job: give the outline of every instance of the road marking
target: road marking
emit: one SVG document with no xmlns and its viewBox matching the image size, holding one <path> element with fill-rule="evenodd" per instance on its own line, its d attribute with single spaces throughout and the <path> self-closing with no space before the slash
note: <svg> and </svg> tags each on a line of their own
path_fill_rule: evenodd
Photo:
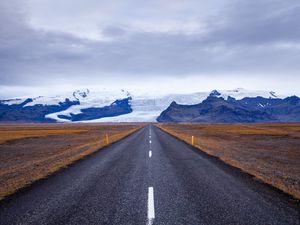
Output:
<svg viewBox="0 0 300 225">
<path fill-rule="evenodd" d="M 152 142 L 150 139 L 149 141 L 150 145 Z"/>
<path fill-rule="evenodd" d="M 148 216 L 147 214 L 148 218 L 147 225 L 152 225 L 154 221 L 155 217 L 154 204 L 154 198 L 153 187 L 149 187 L 148 190 Z"/>
<path fill-rule="evenodd" d="M 149 158 L 153 157 L 152 156 L 152 151 L 150 149 L 149 154 Z"/>
</svg>

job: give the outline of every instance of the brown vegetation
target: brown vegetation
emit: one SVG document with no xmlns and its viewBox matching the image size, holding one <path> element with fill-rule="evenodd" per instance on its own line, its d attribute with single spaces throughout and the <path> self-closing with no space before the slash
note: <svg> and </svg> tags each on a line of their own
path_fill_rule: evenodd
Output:
<svg viewBox="0 0 300 225">
<path fill-rule="evenodd" d="M 226 125 L 174 124 L 160 124 L 159 127 L 169 133 L 183 140 L 188 143 L 191 143 L 191 135 L 195 136 L 195 146 L 199 148 L 203 151 L 218 158 L 231 165 L 237 167 L 261 180 L 278 188 L 300 199 L 300 124 L 268 124 Z"/>
<path fill-rule="evenodd" d="M 94 152 L 106 145 L 105 133 L 108 133 L 110 143 L 117 141 L 134 132 L 142 126 L 137 124 L 46 124 L 35 124 L 9 125 L 0 125 L 0 199 L 1 199 L 17 190 L 62 168 L 81 158 Z"/>
</svg>

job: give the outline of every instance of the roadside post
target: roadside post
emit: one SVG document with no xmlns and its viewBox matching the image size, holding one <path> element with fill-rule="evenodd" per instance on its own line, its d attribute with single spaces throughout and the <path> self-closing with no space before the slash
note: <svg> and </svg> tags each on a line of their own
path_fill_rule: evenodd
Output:
<svg viewBox="0 0 300 225">
<path fill-rule="evenodd" d="M 193 135 L 191 139 L 191 143 L 194 147 L 195 143 L 195 139 Z"/>
<path fill-rule="evenodd" d="M 106 143 L 108 146 L 109 143 L 109 139 L 107 131 L 106 133 Z"/>
</svg>

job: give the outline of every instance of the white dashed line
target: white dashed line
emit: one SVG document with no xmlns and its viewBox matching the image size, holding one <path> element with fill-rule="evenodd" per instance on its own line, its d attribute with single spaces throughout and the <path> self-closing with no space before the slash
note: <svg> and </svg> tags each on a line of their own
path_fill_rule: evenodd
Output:
<svg viewBox="0 0 300 225">
<path fill-rule="evenodd" d="M 154 221 L 155 217 L 154 202 L 154 194 L 153 187 L 149 187 L 148 190 L 148 211 L 147 215 L 148 219 L 147 221 L 147 225 L 152 225 Z M 151 129 L 149 129 L 149 144 L 151 144 L 152 143 L 151 138 Z M 149 158 L 153 157 L 152 156 L 152 152 L 150 149 L 149 154 Z M 150 148 L 151 150 L 151 145 Z"/>
<path fill-rule="evenodd" d="M 148 190 L 148 216 L 147 214 L 148 218 L 147 225 L 152 225 L 154 221 L 155 217 L 154 202 L 154 194 L 153 187 L 149 187 Z"/>
</svg>

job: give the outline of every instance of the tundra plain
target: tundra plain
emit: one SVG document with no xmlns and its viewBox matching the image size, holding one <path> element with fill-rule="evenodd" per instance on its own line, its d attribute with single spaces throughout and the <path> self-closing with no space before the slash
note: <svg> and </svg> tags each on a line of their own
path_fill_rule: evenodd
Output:
<svg viewBox="0 0 300 225">
<path fill-rule="evenodd" d="M 209 124 L 157 124 L 161 129 L 186 142 L 191 144 L 191 140 L 194 135 L 194 145 L 206 153 L 220 159 L 226 163 L 238 168 L 252 175 L 257 179 L 273 186 L 300 199 L 300 123 L 271 123 L 269 124 L 243 124 L 231 125 L 221 124 L 217 125 Z"/>
<path fill-rule="evenodd" d="M 109 144 L 117 141 L 133 133 L 143 126 L 142 124 L 0 124 L 0 200 L 5 197 L 15 192 L 19 189 L 30 184 L 35 181 L 43 178 L 98 150 L 107 145 L 106 134 L 108 134 L 108 138 Z"/>
</svg>

